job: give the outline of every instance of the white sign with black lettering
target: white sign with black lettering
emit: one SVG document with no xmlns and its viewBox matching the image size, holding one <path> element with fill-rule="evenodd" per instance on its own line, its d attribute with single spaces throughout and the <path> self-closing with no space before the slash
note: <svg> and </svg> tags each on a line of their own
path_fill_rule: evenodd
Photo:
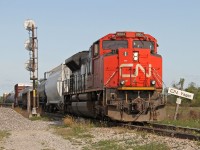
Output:
<svg viewBox="0 0 200 150">
<path fill-rule="evenodd" d="M 194 95 L 195 94 L 183 91 L 173 88 L 170 88 L 169 86 L 168 93 L 171 94 L 175 95 L 189 99 L 191 99 L 192 100 Z"/>
<path fill-rule="evenodd" d="M 181 104 L 181 100 L 182 99 L 178 98 L 177 97 L 176 104 L 180 104 L 179 105 Z"/>
</svg>

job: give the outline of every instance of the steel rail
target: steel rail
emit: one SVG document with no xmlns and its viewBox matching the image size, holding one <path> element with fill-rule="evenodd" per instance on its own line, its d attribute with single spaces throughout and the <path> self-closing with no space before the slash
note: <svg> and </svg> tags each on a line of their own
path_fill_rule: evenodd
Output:
<svg viewBox="0 0 200 150">
<path fill-rule="evenodd" d="M 182 131 L 186 133 L 193 133 L 200 134 L 200 129 L 198 128 L 193 128 L 178 126 L 165 124 L 151 123 L 148 124 L 148 125 L 153 127 L 163 129 L 167 129 L 177 131 Z"/>
<path fill-rule="evenodd" d="M 134 125 L 126 124 L 122 124 L 123 127 L 126 127 L 132 129 L 136 129 L 142 131 L 146 131 L 152 133 L 158 134 L 159 135 L 173 137 L 182 139 L 186 139 L 200 141 L 200 135 L 197 135 L 195 134 L 182 132 L 171 129 L 166 129 L 165 127 L 165 130 L 163 125 L 162 127 L 164 128 L 160 128 L 153 126 L 155 127 L 151 126 L 144 126 Z M 193 130 L 192 127 L 191 130 Z"/>
</svg>

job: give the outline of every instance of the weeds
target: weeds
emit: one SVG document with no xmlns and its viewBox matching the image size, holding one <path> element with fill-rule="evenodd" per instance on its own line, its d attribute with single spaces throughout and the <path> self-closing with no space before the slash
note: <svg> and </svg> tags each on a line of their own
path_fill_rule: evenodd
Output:
<svg viewBox="0 0 200 150">
<path fill-rule="evenodd" d="M 170 150 L 170 149 L 166 144 L 151 142 L 153 143 L 149 143 L 145 145 L 137 146 L 133 147 L 134 150 Z"/>
<path fill-rule="evenodd" d="M 89 133 L 89 129 L 94 126 L 92 125 L 94 124 L 83 122 L 85 123 L 79 122 L 78 122 L 73 118 L 70 116 L 68 116 L 63 119 L 63 121 L 64 125 L 62 126 L 57 126 L 55 129 L 55 133 L 62 136 L 64 138 L 70 140 L 77 138 L 81 139 L 85 138 L 83 139 L 89 139 L 94 137 Z"/>
<path fill-rule="evenodd" d="M 196 128 L 200 128 L 200 108 L 183 107 L 180 107 L 179 110 L 177 117 L 177 120 L 174 120 L 175 107 L 173 107 L 167 106 L 167 112 L 168 118 L 167 118 L 164 120 L 158 123 L 160 123 L 169 124 L 178 126 L 189 127 Z"/>
<path fill-rule="evenodd" d="M 7 138 L 10 134 L 9 132 L 5 131 L 0 131 L 0 142 L 3 138 Z"/>
<path fill-rule="evenodd" d="M 200 128 L 200 120 L 199 119 L 197 120 L 190 119 L 188 120 L 164 120 L 158 123 L 168 124 L 178 126 L 188 127 L 195 128 Z"/>
<path fill-rule="evenodd" d="M 89 147 L 84 147 L 83 150 L 95 150 L 93 149 L 100 150 L 123 150 L 124 148 L 122 146 L 118 145 L 116 141 L 112 140 L 102 140 L 96 143 L 91 144 L 91 146 Z"/>
<path fill-rule="evenodd" d="M 133 139 L 131 140 L 125 141 L 123 144 L 116 140 L 102 140 L 96 143 L 94 143 L 89 146 L 84 147 L 83 150 L 125 150 L 129 149 L 136 150 L 170 150 L 170 149 L 166 144 L 158 143 L 154 142 L 142 145 L 138 145 L 137 142 L 136 143 Z"/>
<path fill-rule="evenodd" d="M 49 121 L 49 118 L 47 117 L 43 117 L 31 116 L 33 117 L 29 118 L 29 120 L 34 121 L 40 120 L 45 121 Z"/>
</svg>

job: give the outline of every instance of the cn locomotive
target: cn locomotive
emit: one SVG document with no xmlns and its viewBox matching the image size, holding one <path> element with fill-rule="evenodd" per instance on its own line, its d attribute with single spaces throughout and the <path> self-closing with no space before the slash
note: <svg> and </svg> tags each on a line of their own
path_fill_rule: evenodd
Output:
<svg viewBox="0 0 200 150">
<path fill-rule="evenodd" d="M 117 32 L 105 36 L 94 42 L 88 51 L 83 51 L 79 52 L 65 60 L 65 67 L 70 68 L 68 74 L 63 82 L 62 94 L 63 100 L 63 111 L 69 113 L 75 114 L 79 116 L 83 116 L 99 118 L 107 118 L 114 120 L 127 122 L 138 121 L 162 120 L 165 116 L 165 107 L 166 101 L 162 93 L 163 86 L 162 77 L 162 57 L 158 53 L 158 48 L 157 40 L 152 36 L 148 34 L 144 34 L 143 32 Z"/>
<path fill-rule="evenodd" d="M 77 53 L 65 60 L 65 63 L 45 73 L 45 80 L 43 80 L 38 89 L 40 101 L 44 109 L 48 111 L 54 111 L 59 110 L 65 113 L 70 113 L 79 116 L 83 116 L 97 118 L 103 118 L 125 122 L 162 120 L 165 116 L 165 108 L 166 100 L 162 93 L 163 88 L 162 73 L 162 57 L 158 53 L 158 46 L 157 41 L 153 36 L 140 32 L 116 32 L 105 36 L 94 42 L 88 51 L 82 51 Z"/>
</svg>

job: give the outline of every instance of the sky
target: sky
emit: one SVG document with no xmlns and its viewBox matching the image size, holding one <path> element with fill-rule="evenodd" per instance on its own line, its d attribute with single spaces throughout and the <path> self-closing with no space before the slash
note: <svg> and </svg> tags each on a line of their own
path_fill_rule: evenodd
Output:
<svg viewBox="0 0 200 150">
<path fill-rule="evenodd" d="M 180 78 L 186 79 L 186 87 L 190 82 L 194 82 L 200 87 L 200 43 L 200 10 L 199 8 L 200 4 L 200 0 L 166 0 L 155 0 L 151 1 L 145 0 L 141 1 L 135 0 L 83 0 L 36 0 L 32 1 L 28 0 L 0 0 L 0 88 L 0 96 L 5 92 L 10 92 L 14 90 L 14 85 L 18 83 L 30 83 L 30 74 L 25 68 L 25 63 L 29 58 L 29 53 L 24 47 L 24 43 L 29 36 L 23 25 L 26 19 L 33 19 L 38 29 L 38 46 L 39 74 L 39 78 L 43 78 L 43 73 L 57 66 L 65 61 L 69 57 L 77 52 L 84 50 L 88 50 L 92 43 L 102 37 L 110 33 L 114 33 L 117 31 L 138 31 L 147 33 L 155 37 L 158 41 L 159 46 L 158 53 L 162 55 L 163 59 L 163 81 L 167 87 L 171 86 L 173 82 L 178 82 Z"/>
</svg>

